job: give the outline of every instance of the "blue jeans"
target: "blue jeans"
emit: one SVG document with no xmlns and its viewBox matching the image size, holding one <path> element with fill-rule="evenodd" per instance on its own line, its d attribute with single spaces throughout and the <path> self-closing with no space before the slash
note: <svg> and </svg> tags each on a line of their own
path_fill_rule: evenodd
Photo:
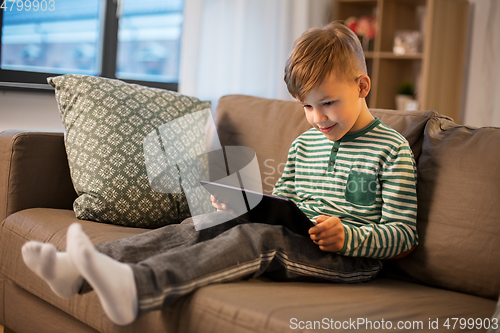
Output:
<svg viewBox="0 0 500 333">
<path fill-rule="evenodd" d="M 138 295 L 140 313 L 155 310 L 171 304 L 180 297 L 208 284 L 232 281 L 263 276 L 280 281 L 297 281 L 354 283 L 372 280 L 382 268 L 380 261 L 375 259 L 347 257 L 323 251 L 310 239 L 292 232 L 284 227 L 250 222 L 239 218 L 199 231 L 195 230 L 192 220 L 188 218 L 180 224 L 170 225 L 130 237 L 111 242 L 107 242 L 96 245 L 97 250 L 121 262 L 130 264 L 134 274 Z M 207 219 L 218 220 L 226 212 L 217 212 L 203 216 Z M 85 283 L 82 292 L 90 291 L 90 286 Z"/>
</svg>

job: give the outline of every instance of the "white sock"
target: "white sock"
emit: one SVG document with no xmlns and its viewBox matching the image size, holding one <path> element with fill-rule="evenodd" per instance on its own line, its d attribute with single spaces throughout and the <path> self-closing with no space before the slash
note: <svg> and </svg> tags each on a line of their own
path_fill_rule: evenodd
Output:
<svg viewBox="0 0 500 333">
<path fill-rule="evenodd" d="M 92 287 L 98 296 L 105 312 L 112 322 L 118 325 L 126 325 L 134 321 L 138 314 L 138 300 L 136 287 L 133 272 L 130 266 L 119 262 L 97 251 L 78 223 L 73 223 L 68 230 L 67 239 L 67 250 L 70 260 L 84 278 Z"/>
<path fill-rule="evenodd" d="M 60 297 L 66 299 L 77 294 L 83 283 L 83 278 L 74 266 L 70 262 L 67 253 L 60 252 L 51 244 L 34 241 L 29 241 L 22 248 L 22 253 L 23 259 L 27 266 L 40 277 L 47 282 L 53 291 Z"/>
</svg>

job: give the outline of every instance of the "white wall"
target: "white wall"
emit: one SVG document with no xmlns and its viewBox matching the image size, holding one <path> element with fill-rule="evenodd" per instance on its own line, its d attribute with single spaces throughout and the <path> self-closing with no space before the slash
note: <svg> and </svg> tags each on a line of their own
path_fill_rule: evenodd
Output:
<svg viewBox="0 0 500 333">
<path fill-rule="evenodd" d="M 64 130 L 59 116 L 59 112 L 54 93 L 46 92 L 30 92 L 6 90 L 0 90 L 0 132 L 8 129 L 47 130 L 55 130 L 59 131 Z"/>
</svg>

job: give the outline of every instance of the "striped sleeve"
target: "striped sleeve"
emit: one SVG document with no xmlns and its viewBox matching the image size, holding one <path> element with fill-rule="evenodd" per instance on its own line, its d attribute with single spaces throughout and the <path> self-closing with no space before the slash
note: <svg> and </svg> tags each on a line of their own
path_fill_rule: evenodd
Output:
<svg viewBox="0 0 500 333">
<path fill-rule="evenodd" d="M 281 176 L 275 185 L 273 189 L 272 194 L 278 196 L 291 199 L 291 200 L 296 201 L 295 182 L 295 169 L 296 147 L 296 140 L 291 145 L 288 154 L 287 160 L 285 165 L 284 170 Z"/>
<path fill-rule="evenodd" d="M 344 247 L 339 253 L 348 256 L 359 256 L 383 259 L 393 257 L 400 253 L 408 250 L 414 245 L 418 245 L 418 236 L 416 228 L 417 205 L 416 186 L 416 167 L 412 152 L 407 142 L 404 141 L 390 152 L 381 167 L 379 177 L 379 181 L 382 199 L 381 216 L 380 221 L 363 225 L 358 225 L 350 223 L 344 223 L 344 229 L 346 234 Z"/>
</svg>

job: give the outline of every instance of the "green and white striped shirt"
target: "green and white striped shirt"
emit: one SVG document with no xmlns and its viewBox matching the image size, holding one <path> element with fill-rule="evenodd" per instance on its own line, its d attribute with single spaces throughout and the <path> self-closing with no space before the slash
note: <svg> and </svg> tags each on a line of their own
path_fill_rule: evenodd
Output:
<svg viewBox="0 0 500 333">
<path fill-rule="evenodd" d="M 283 174 L 276 184 L 272 194 L 292 199 L 302 211 L 313 221 L 320 215 L 337 216 L 343 222 L 345 233 L 345 246 L 338 253 L 348 256 L 379 258 L 389 258 L 409 249 L 419 243 L 416 227 L 417 206 L 416 185 L 416 166 L 412 152 L 406 139 L 393 129 L 384 124 L 377 118 L 367 127 L 359 131 L 346 134 L 340 141 L 330 141 L 319 131 L 313 128 L 300 135 L 291 145 Z"/>
</svg>

